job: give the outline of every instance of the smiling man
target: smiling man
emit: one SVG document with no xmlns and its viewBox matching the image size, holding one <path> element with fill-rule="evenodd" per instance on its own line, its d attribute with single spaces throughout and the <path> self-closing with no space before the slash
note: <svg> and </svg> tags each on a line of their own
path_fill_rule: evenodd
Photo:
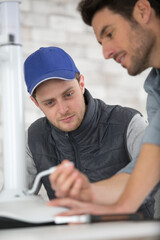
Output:
<svg viewBox="0 0 160 240">
<path fill-rule="evenodd" d="M 29 186 L 31 186 L 37 173 L 59 164 L 61 168 L 64 164 L 60 164 L 64 159 L 70 160 L 74 165 L 79 170 L 93 183 L 103 185 L 103 180 L 107 179 L 107 187 L 105 181 L 105 188 L 109 195 L 105 199 L 108 203 L 112 203 L 116 201 L 122 193 L 125 186 L 135 165 L 135 159 L 138 154 L 144 131 L 147 124 L 145 120 L 139 112 L 133 109 L 116 105 L 108 105 L 98 99 L 94 99 L 85 87 L 83 74 L 81 75 L 73 60 L 65 51 L 60 48 L 54 47 L 41 48 L 30 55 L 24 63 L 25 79 L 28 91 L 31 99 L 38 108 L 46 115 L 34 122 L 29 128 L 27 133 L 26 154 L 28 169 L 28 180 Z M 150 196 L 139 210 L 147 217 L 152 217 L 154 213 L 154 199 Z M 54 192 L 49 181 L 49 177 L 42 177 L 42 182 L 50 199 L 52 199 L 61 193 L 57 190 Z M 70 174 L 70 168 L 73 170 L 73 164 L 68 164 L 67 160 L 65 160 L 68 167 L 66 168 L 67 174 L 76 179 L 77 173 Z M 59 180 L 64 181 L 62 173 Z"/>
<path fill-rule="evenodd" d="M 154 34 L 153 29 L 147 28 L 149 29 L 144 29 L 142 25 L 137 22 L 134 18 L 130 21 L 126 21 L 124 17 L 119 14 L 115 14 L 113 15 L 112 11 L 107 8 L 103 8 L 96 12 L 92 19 L 92 26 L 94 30 L 98 42 L 102 45 L 104 58 L 107 59 L 113 58 L 116 62 L 120 63 L 123 67 L 127 69 L 129 74 L 133 76 L 139 74 L 149 66 L 150 59 L 152 58 L 154 46 Z M 139 2 L 140 7 L 143 8 L 142 3 Z"/>
<path fill-rule="evenodd" d="M 144 87 L 148 95 L 147 100 L 147 109 L 149 124 L 144 134 L 143 143 L 137 163 L 134 170 L 122 195 L 113 205 L 107 206 L 108 203 L 103 202 L 103 206 L 80 202 L 70 199 L 56 200 L 50 204 L 56 205 L 67 206 L 73 208 L 65 215 L 74 214 L 91 213 L 96 214 L 134 212 L 136 211 L 145 198 L 160 181 L 160 0 L 122 0 L 82 0 L 79 4 L 79 10 L 81 13 L 83 21 L 88 25 L 93 27 L 94 32 L 98 42 L 102 45 L 103 53 L 105 59 L 113 59 L 127 69 L 128 73 L 133 76 L 138 74 L 149 67 L 153 68 L 146 80 Z M 79 174 L 79 179 L 81 179 L 81 187 L 80 184 L 75 194 L 77 195 L 81 201 L 80 195 L 87 192 L 87 188 L 93 190 L 89 184 L 86 184 L 86 178 L 83 185 L 83 177 Z M 96 198 L 104 198 L 109 193 L 104 189 L 96 194 L 95 190 L 91 196 L 95 194 Z M 100 203 L 94 200 L 92 203 Z"/>
</svg>

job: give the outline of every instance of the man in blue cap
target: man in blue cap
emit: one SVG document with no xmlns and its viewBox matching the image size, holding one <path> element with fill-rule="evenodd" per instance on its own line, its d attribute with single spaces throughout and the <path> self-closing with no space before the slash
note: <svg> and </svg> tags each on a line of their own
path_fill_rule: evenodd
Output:
<svg viewBox="0 0 160 240">
<path fill-rule="evenodd" d="M 41 48 L 29 56 L 26 60 L 24 64 L 25 79 L 28 91 L 31 95 L 31 99 L 40 110 L 44 113 L 45 117 L 39 119 L 32 124 L 28 130 L 26 153 L 28 168 L 28 177 L 29 185 L 31 186 L 37 173 L 59 164 L 63 167 L 62 160 L 67 159 L 74 163 L 75 167 L 81 171 L 93 184 L 101 184 L 103 179 L 108 179 L 108 189 L 106 188 L 108 192 L 108 200 L 111 204 L 116 201 L 122 192 L 129 178 L 135 164 L 134 160 L 138 154 L 141 141 L 146 124 L 144 119 L 139 112 L 133 109 L 116 105 L 111 106 L 98 99 L 94 99 L 85 87 L 84 78 L 80 73 L 71 57 L 62 49 L 55 47 L 49 47 L 45 48 Z M 153 217 L 154 211 L 154 201 L 151 196 L 142 206 L 139 210 L 147 217 Z M 55 193 L 52 188 L 48 176 L 42 178 L 41 182 L 44 186 L 50 199 L 60 195 L 57 187 Z M 68 176 L 70 175 L 70 168 L 74 165 L 69 163 L 65 160 L 67 166 Z M 58 180 L 64 182 L 63 175 L 61 175 Z M 70 178 L 76 178 L 76 172 Z"/>
</svg>

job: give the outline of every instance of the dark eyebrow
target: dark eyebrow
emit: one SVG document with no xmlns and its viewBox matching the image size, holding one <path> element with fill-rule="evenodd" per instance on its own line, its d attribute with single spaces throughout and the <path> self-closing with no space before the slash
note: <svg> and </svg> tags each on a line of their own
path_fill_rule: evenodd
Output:
<svg viewBox="0 0 160 240">
<path fill-rule="evenodd" d="M 102 29 L 100 33 L 100 39 L 104 37 L 103 36 L 107 28 L 109 28 L 109 25 L 105 25 Z M 101 41 L 98 41 L 99 44 L 102 45 Z"/>
<path fill-rule="evenodd" d="M 107 28 L 109 28 L 109 25 L 107 25 L 103 27 L 100 33 L 100 38 L 103 38 L 103 36 Z"/>
<path fill-rule="evenodd" d="M 69 87 L 69 88 L 65 90 L 62 94 L 63 96 L 65 94 L 72 89 L 73 89 L 73 87 Z"/>
<path fill-rule="evenodd" d="M 55 100 L 53 96 L 52 98 L 46 99 L 40 102 L 43 103 L 50 101 L 54 101 Z M 64 91 L 61 95 L 65 95 L 68 91 L 72 89 L 74 87 L 70 87 Z"/>
<path fill-rule="evenodd" d="M 50 101 L 53 101 L 55 99 L 53 98 L 49 98 L 51 99 L 47 99 L 40 102 L 43 103 Z"/>
</svg>

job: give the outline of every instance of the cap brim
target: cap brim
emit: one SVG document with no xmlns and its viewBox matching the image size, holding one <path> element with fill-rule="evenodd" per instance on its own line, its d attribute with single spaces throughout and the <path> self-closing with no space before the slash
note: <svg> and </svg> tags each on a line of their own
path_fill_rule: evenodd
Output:
<svg viewBox="0 0 160 240">
<path fill-rule="evenodd" d="M 76 73 L 72 71 L 65 70 L 61 71 L 63 70 L 59 71 L 56 71 L 45 74 L 40 77 L 41 78 L 35 79 L 35 80 L 32 84 L 28 90 L 30 94 L 31 95 L 32 95 L 36 87 L 40 85 L 41 83 L 46 81 L 49 80 L 54 79 L 58 79 L 67 81 L 75 79 Z"/>
</svg>

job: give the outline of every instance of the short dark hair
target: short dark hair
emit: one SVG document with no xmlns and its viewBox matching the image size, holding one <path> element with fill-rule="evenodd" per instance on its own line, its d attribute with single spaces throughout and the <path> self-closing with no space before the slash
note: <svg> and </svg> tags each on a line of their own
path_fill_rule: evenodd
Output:
<svg viewBox="0 0 160 240">
<path fill-rule="evenodd" d="M 106 7 L 113 12 L 121 15 L 125 18 L 129 20 L 132 20 L 133 18 L 133 10 L 135 5 L 138 0 L 81 0 L 79 4 L 78 5 L 78 10 L 81 14 L 83 20 L 86 24 L 91 26 L 92 20 L 96 12 Z M 160 0 L 148 0 L 152 8 L 154 9 L 157 16 L 160 17 Z"/>
</svg>

